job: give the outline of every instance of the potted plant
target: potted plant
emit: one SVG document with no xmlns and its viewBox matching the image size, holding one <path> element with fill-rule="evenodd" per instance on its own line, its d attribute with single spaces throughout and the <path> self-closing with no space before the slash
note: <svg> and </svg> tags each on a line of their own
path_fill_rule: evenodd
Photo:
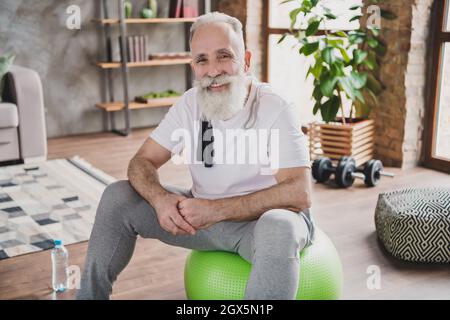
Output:
<svg viewBox="0 0 450 320">
<path fill-rule="evenodd" d="M 313 115 L 319 112 L 323 121 L 311 124 L 309 131 L 311 153 L 313 157 L 321 151 L 322 155 L 336 160 L 343 156 L 354 156 L 358 166 L 371 159 L 373 155 L 374 134 L 375 130 L 373 120 L 368 119 L 369 111 L 378 104 L 377 96 L 383 91 L 383 86 L 376 76 L 382 58 L 386 53 L 387 47 L 380 37 L 380 26 L 368 23 L 355 30 L 326 30 L 327 23 L 338 18 L 325 4 L 323 0 L 297 0 L 298 7 L 290 11 L 290 17 L 291 25 L 289 31 L 282 36 L 277 43 L 281 43 L 287 36 L 294 36 L 298 41 L 300 54 L 304 56 L 313 56 L 314 60 L 307 73 L 307 77 L 313 77 L 313 85 L 314 89 L 312 95 L 314 102 Z M 368 0 L 368 5 L 375 5 L 374 13 L 388 19 L 396 19 L 395 14 L 377 7 L 381 0 Z M 349 22 L 362 18 L 363 5 L 355 5 L 348 8 L 349 12 L 354 12 Z M 298 30 L 293 29 L 300 17 L 306 20 L 306 28 Z M 350 101 L 350 108 L 346 115 L 344 108 L 344 96 Z M 292 2 L 295 0 L 288 0 L 280 3 Z"/>
</svg>

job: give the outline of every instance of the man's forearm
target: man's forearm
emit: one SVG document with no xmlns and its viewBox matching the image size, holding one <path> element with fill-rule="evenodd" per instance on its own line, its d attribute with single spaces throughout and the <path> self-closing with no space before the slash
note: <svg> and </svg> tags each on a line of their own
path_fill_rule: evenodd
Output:
<svg viewBox="0 0 450 320">
<path fill-rule="evenodd" d="M 215 204 L 214 206 L 222 220 L 235 221 L 244 221 L 257 219 L 260 215 L 269 210 L 279 208 L 298 212 L 310 207 L 311 205 L 309 186 L 304 186 L 299 179 L 290 179 L 271 187 L 246 195 L 214 200 Z"/>
<path fill-rule="evenodd" d="M 158 175 L 157 170 L 153 164 L 149 161 L 143 158 L 135 157 L 130 161 L 128 168 L 128 176 L 130 183 L 136 191 L 154 207 L 156 207 L 159 200 L 165 197 L 168 193 L 160 184 Z"/>
</svg>

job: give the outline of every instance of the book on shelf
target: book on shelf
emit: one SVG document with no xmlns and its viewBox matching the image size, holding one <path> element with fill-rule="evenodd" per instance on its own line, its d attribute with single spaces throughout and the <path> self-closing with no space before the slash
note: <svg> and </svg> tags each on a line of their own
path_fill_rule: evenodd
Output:
<svg viewBox="0 0 450 320">
<path fill-rule="evenodd" d="M 141 61 L 140 60 L 139 45 L 138 38 L 137 36 L 132 36 L 133 43 L 134 61 L 135 62 Z"/>
<path fill-rule="evenodd" d="M 198 17 L 199 9 L 198 0 L 183 0 L 183 5 L 182 3 L 183 11 L 183 17 L 190 18 Z"/>
<path fill-rule="evenodd" d="M 147 40 L 146 36 L 137 35 L 135 36 L 128 36 L 125 38 L 126 48 L 128 54 L 127 57 L 128 57 L 127 62 L 143 62 L 148 60 L 147 55 Z M 119 36 L 119 48 L 122 53 L 122 47 L 121 36 Z"/>
<path fill-rule="evenodd" d="M 125 37 L 124 44 L 125 44 L 125 48 L 127 56 L 127 62 L 129 62 L 131 61 L 130 50 L 128 39 L 128 37 Z M 119 36 L 119 42 L 120 52 L 120 56 L 119 61 L 121 62 L 125 54 L 125 52 L 123 48 L 122 47 L 122 38 L 123 37 Z"/>
<path fill-rule="evenodd" d="M 194 18 L 199 16 L 200 9 L 199 0 L 170 0 L 169 9 L 169 17 L 174 18 L 182 18 L 180 17 L 189 18 Z"/>
<path fill-rule="evenodd" d="M 149 60 L 168 59 L 182 59 L 191 58 L 190 52 L 162 52 L 160 53 L 153 53 L 149 54 L 148 58 Z"/>
<path fill-rule="evenodd" d="M 145 61 L 146 59 L 145 45 L 144 41 L 145 43 L 145 39 L 142 35 L 139 39 L 140 51 L 141 61 Z"/>
<path fill-rule="evenodd" d="M 183 11 L 183 0 L 170 0 L 169 7 L 169 17 L 172 18 L 178 18 L 182 17 Z"/>
</svg>

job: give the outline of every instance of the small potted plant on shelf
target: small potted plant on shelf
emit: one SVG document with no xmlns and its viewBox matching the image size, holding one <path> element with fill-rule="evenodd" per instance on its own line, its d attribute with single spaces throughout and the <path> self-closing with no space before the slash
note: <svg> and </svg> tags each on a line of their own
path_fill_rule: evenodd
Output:
<svg viewBox="0 0 450 320">
<path fill-rule="evenodd" d="M 327 30 L 327 24 L 338 18 L 325 4 L 324 0 L 303 0 L 294 2 L 299 6 L 290 11 L 290 17 L 291 25 L 288 33 L 283 34 L 278 43 L 282 42 L 287 36 L 295 37 L 300 45 L 299 53 L 304 56 L 313 56 L 314 60 L 307 73 L 307 77 L 313 77 L 313 89 L 312 98 L 315 102 L 313 110 L 314 115 L 320 111 L 322 122 L 314 122 L 309 126 L 310 149 L 313 159 L 318 153 L 336 160 L 343 156 L 353 156 L 359 166 L 373 157 L 374 133 L 375 129 L 373 120 L 368 119 L 369 111 L 378 104 L 377 96 L 383 91 L 383 85 L 376 76 L 381 62 L 381 58 L 386 54 L 387 47 L 380 37 L 380 26 L 375 24 L 362 25 L 356 30 Z M 382 18 L 393 19 L 397 18 L 392 12 L 380 9 L 378 5 L 382 0 L 369 0 L 369 5 L 375 5 L 373 14 L 379 14 Z M 362 16 L 363 5 L 355 5 L 348 8 L 354 13 L 348 22 L 359 20 Z M 301 18 L 307 19 L 306 28 L 299 30 L 293 28 Z M 350 101 L 350 108 L 346 114 L 344 106 L 344 97 Z M 295 0 L 288 0 L 280 3 L 292 2 Z"/>
</svg>

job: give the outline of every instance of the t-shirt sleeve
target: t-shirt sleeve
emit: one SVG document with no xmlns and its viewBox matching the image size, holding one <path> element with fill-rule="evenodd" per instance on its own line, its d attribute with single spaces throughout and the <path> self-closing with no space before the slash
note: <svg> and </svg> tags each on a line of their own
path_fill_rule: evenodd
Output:
<svg viewBox="0 0 450 320">
<path fill-rule="evenodd" d="M 284 108 L 272 125 L 269 143 L 269 156 L 271 163 L 271 167 L 281 169 L 281 168 L 304 167 L 311 167 L 307 138 L 300 129 L 300 120 L 294 109 L 294 105 L 290 104 Z"/>
<path fill-rule="evenodd" d="M 177 130 L 183 130 L 183 109 L 185 106 L 185 99 L 183 95 L 169 110 L 156 128 L 151 132 L 149 136 L 158 143 L 165 148 L 173 153 L 180 154 L 184 145 L 182 135 L 177 134 Z"/>
</svg>

